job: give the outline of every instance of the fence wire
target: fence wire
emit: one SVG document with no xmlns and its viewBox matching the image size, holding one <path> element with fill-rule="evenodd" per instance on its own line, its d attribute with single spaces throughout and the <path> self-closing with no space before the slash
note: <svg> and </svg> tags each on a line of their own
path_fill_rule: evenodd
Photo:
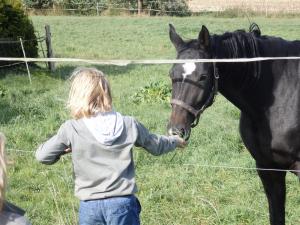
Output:
<svg viewBox="0 0 300 225">
<path fill-rule="evenodd" d="M 208 164 L 190 163 L 166 163 L 166 165 L 175 166 L 195 167 L 207 168 L 212 169 L 218 169 L 233 170 L 260 171 L 264 171 L 283 172 L 287 172 L 300 173 L 300 170 L 286 169 L 269 168 L 249 167 L 237 166 L 222 164 Z M 35 152 L 33 151 L 24 150 L 16 149 L 7 149 L 7 152 L 10 153 L 14 152 L 19 153 L 26 154 L 34 156 Z"/>
<path fill-rule="evenodd" d="M 72 58 L 12 58 L 0 57 L 0 61 L 9 61 L 34 62 L 81 62 L 95 64 L 107 65 L 111 65 L 126 66 L 130 64 L 165 64 L 198 62 L 210 63 L 221 62 L 231 63 L 244 62 L 264 61 L 269 60 L 300 60 L 300 56 L 293 56 L 291 57 L 267 57 L 245 58 L 223 59 L 204 59 L 168 60 L 169 59 L 161 60 L 92 60 Z M 169 165 L 192 166 L 207 168 L 234 170 L 255 170 L 268 171 L 285 172 L 289 172 L 300 173 L 300 170 L 281 169 L 271 168 L 257 168 L 237 166 L 227 165 L 214 165 L 204 164 L 190 163 L 176 164 L 170 162 Z M 8 152 L 18 152 L 28 154 L 34 154 L 34 152 L 30 151 L 21 150 L 13 149 L 9 149 Z"/>
<path fill-rule="evenodd" d="M 195 14 L 199 13 L 208 12 L 223 12 L 227 10 L 235 10 L 239 12 L 251 12 L 262 13 L 266 15 L 274 13 L 283 14 L 293 14 L 300 13 L 300 5 L 299 1 L 295 0 L 289 0 L 289 2 L 283 0 L 279 1 L 248 1 L 244 0 L 238 1 L 229 1 L 213 0 L 205 2 L 193 1 L 188 2 L 188 11 Z M 116 10 L 132 12 L 138 12 L 139 10 L 136 5 L 132 5 L 128 3 L 119 4 L 117 3 L 104 3 L 98 2 L 90 3 L 63 3 L 56 8 L 41 8 L 25 7 L 25 10 L 29 12 L 32 11 L 41 12 L 45 11 L 54 12 L 65 12 L 63 11 L 83 12 L 105 10 Z M 161 6 L 166 3 L 156 1 L 149 2 L 149 4 L 141 9 L 144 12 L 149 12 L 176 13 L 180 14 L 186 12 L 186 10 L 169 10 L 173 8 L 175 9 L 183 6 L 173 2 L 168 2 L 166 9 Z M 156 7 L 152 6 L 156 4 Z"/>
<path fill-rule="evenodd" d="M 84 63 L 102 65 L 110 65 L 123 66 L 127 66 L 131 64 L 171 64 L 194 63 L 200 63 L 198 62 L 207 63 L 230 63 L 253 62 L 261 61 L 278 60 L 300 60 L 300 56 L 292 56 L 288 57 L 265 57 L 243 58 L 233 58 L 227 59 L 229 58 L 219 59 L 216 58 L 212 59 L 156 59 L 150 60 L 152 59 L 134 60 L 127 59 L 121 60 L 104 60 L 90 59 L 68 58 L 27 58 L 5 57 L 0 57 L 0 61 L 8 61 L 37 62 L 62 62 L 79 63 L 77 62 Z"/>
<path fill-rule="evenodd" d="M 46 37 L 44 36 L 40 36 L 38 33 L 38 37 L 35 39 L 25 39 L 21 41 L 19 38 L 19 40 L 15 40 L 6 38 L 0 38 L 0 52 L 4 55 L 8 55 L 12 50 L 10 49 L 13 49 L 14 54 L 18 55 L 24 55 L 24 53 L 22 54 L 22 44 L 30 42 L 36 42 L 41 46 L 43 53 L 44 58 L 45 56 L 44 51 L 42 45 L 42 41 L 43 43 L 46 39 Z M 22 64 L 26 64 L 26 61 L 18 60 L 15 60 L 11 61 L 2 61 L 3 62 L 7 62 L 7 64 L 1 64 L 1 61 L 0 62 L 0 68 L 13 67 Z M 10 47 L 7 47 L 7 45 L 10 45 Z M 10 62 L 16 62 L 14 63 L 8 63 Z"/>
</svg>

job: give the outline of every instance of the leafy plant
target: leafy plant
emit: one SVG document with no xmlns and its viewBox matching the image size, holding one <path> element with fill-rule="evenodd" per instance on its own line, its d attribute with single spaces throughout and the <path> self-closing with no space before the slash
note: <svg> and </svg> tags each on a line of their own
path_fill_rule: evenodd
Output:
<svg viewBox="0 0 300 225">
<path fill-rule="evenodd" d="M 156 81 L 157 82 L 152 82 L 148 85 L 144 87 L 141 88 L 131 96 L 132 101 L 137 104 L 144 102 L 167 102 L 170 100 L 171 92 L 171 88 L 166 84 L 162 82 Z"/>
<path fill-rule="evenodd" d="M 4 86 L 0 85 L 0 95 L 1 99 L 3 96 L 4 98 L 7 92 L 7 90 Z"/>
</svg>

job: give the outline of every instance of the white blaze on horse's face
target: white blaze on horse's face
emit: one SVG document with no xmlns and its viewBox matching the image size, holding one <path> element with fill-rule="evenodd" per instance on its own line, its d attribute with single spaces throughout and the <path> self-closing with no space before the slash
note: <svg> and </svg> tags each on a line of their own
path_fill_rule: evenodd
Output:
<svg viewBox="0 0 300 225">
<path fill-rule="evenodd" d="M 182 65 L 182 66 L 184 70 L 184 73 L 182 75 L 184 80 L 188 75 L 190 75 L 194 72 L 196 68 L 196 64 L 192 62 L 189 62 Z"/>
</svg>

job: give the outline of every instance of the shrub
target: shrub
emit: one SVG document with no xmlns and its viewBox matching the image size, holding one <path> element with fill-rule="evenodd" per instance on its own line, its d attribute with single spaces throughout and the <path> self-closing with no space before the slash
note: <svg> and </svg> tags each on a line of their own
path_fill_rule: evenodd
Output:
<svg viewBox="0 0 300 225">
<path fill-rule="evenodd" d="M 23 57 L 21 46 L 19 40 L 21 37 L 24 41 L 23 43 L 27 58 L 28 57 L 38 57 L 38 50 L 36 37 L 32 23 L 23 11 L 21 1 L 17 0 L 11 0 L 13 1 L 5 0 L 0 0 L 0 57 Z M 0 62 L 0 66 L 9 63 L 7 62 Z M 10 41 L 14 41 L 14 43 L 9 43 Z"/>
<path fill-rule="evenodd" d="M 149 103 L 158 102 L 169 102 L 170 100 L 171 92 L 171 88 L 166 84 L 162 82 L 156 81 L 158 82 L 152 82 L 148 85 L 144 87 L 141 88 L 131 96 L 132 101 L 137 104 L 144 102 L 151 102 Z"/>
<path fill-rule="evenodd" d="M 53 4 L 57 2 L 54 0 L 23 0 L 23 1 L 26 6 L 26 7 L 40 9 L 46 8 L 53 7 Z"/>
<path fill-rule="evenodd" d="M 96 15 L 96 9 L 97 1 L 93 0 L 68 0 L 60 1 L 56 0 L 56 8 L 57 10 L 61 9 L 62 10 L 64 14 L 69 14 L 74 15 L 72 14 L 79 15 Z M 100 13 L 104 10 L 102 9 L 104 8 L 100 7 L 98 12 Z M 74 9 L 74 12 L 73 10 L 69 11 L 64 11 L 64 9 Z M 101 7 L 102 5 L 102 3 L 100 2 L 98 0 L 98 3 L 101 3 Z"/>
<path fill-rule="evenodd" d="M 150 16 L 151 15 L 161 15 L 178 16 L 182 16 L 180 17 L 187 16 L 191 16 L 191 12 L 188 7 L 187 3 L 183 0 L 158 0 L 154 1 L 149 1 L 149 3 L 147 3 L 147 7 L 150 11 Z M 150 10 L 155 10 L 153 11 Z"/>
</svg>

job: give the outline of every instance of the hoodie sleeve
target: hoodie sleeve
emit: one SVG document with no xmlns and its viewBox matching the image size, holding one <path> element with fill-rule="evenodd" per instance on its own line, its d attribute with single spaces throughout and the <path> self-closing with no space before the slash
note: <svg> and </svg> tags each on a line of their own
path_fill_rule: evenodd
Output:
<svg viewBox="0 0 300 225">
<path fill-rule="evenodd" d="M 53 164 L 59 160 L 61 155 L 65 154 L 65 149 L 69 148 L 70 146 L 70 142 L 67 137 L 66 130 L 66 123 L 62 124 L 57 133 L 57 134 L 52 137 L 44 143 L 40 145 L 35 154 L 36 159 L 41 163 L 50 165 Z"/>
<path fill-rule="evenodd" d="M 150 153 L 157 156 L 163 154 L 164 154 L 173 150 L 177 147 L 177 138 L 173 136 L 170 136 L 158 135 L 150 133 L 148 129 L 142 124 L 139 122 L 135 120 L 135 124 L 138 132 L 137 139 L 135 145 L 138 147 L 142 147 L 148 151 Z"/>
</svg>

